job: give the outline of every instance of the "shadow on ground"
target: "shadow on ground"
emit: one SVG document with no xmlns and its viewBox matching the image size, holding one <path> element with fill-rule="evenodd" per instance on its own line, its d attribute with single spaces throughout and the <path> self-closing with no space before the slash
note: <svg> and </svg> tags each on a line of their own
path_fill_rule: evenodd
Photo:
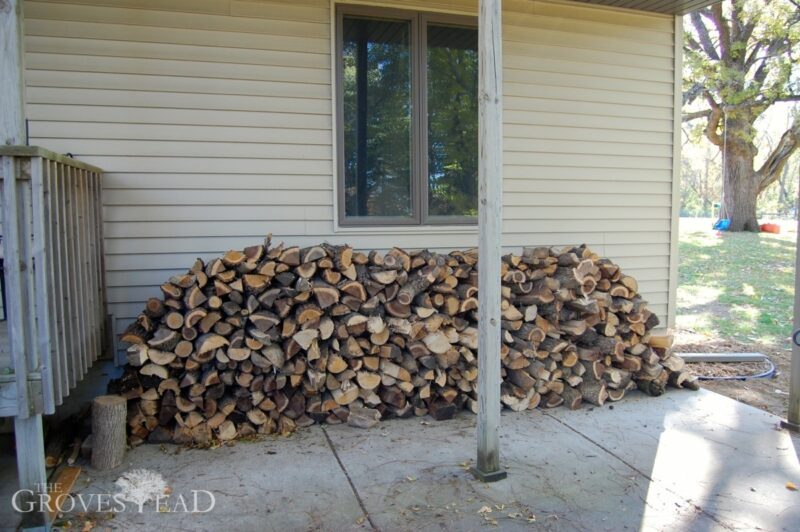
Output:
<svg viewBox="0 0 800 532">
<path fill-rule="evenodd" d="M 509 479 L 493 484 L 479 484 L 466 470 L 475 454 L 475 417 L 465 413 L 451 421 L 437 422 L 426 419 L 391 420 L 365 431 L 347 426 L 310 427 L 289 438 L 272 438 L 253 443 L 242 442 L 210 450 L 187 450 L 171 445 L 144 445 L 128 452 L 124 466 L 103 474 L 87 468 L 75 490 L 84 496 L 118 492 L 114 482 L 124 472 L 141 467 L 162 473 L 172 492 L 161 510 L 172 508 L 179 495 L 191 497 L 192 490 L 205 489 L 214 494 L 216 506 L 208 513 L 161 512 L 150 502 L 139 513 L 133 505 L 116 514 L 72 513 L 69 524 L 81 529 L 87 520 L 111 529 L 276 530 L 475 530 L 496 525 L 503 530 L 732 530 L 743 529 L 794 530 L 800 519 L 800 493 L 787 490 L 786 482 L 800 483 L 800 466 L 791 436 L 776 427 L 777 417 L 713 393 L 702 392 L 673 391 L 657 399 L 634 394 L 620 403 L 575 411 L 557 409 L 503 414 L 501 432 L 502 461 Z"/>
</svg>

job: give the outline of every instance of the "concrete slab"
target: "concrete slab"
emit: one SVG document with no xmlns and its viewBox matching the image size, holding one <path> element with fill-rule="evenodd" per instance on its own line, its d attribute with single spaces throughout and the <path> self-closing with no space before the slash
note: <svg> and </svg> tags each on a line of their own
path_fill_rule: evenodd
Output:
<svg viewBox="0 0 800 532">
<path fill-rule="evenodd" d="M 88 404 L 92 398 L 105 393 L 108 381 L 120 375 L 123 369 L 115 367 L 111 361 L 103 360 L 98 360 L 91 367 L 84 378 L 64 399 L 62 405 L 58 406 L 55 413 L 44 418 L 46 428 L 50 426 L 56 426 L 58 422 L 78 412 Z M 0 530 L 13 530 L 17 528 L 20 518 L 19 514 L 14 511 L 12 504 L 12 497 L 17 488 L 18 478 L 16 468 L 14 433 L 0 434 Z M 3 345 L 2 333 L 5 322 L 0 322 L 0 351 Z M 13 426 L 13 418 L 5 418 L 9 424 Z M 0 355 L 0 370 L 4 367 Z"/>
<path fill-rule="evenodd" d="M 130 505 L 125 511 L 98 516 L 101 527 L 114 529 L 271 530 L 476 530 L 495 524 L 503 530 L 730 530 L 747 529 L 796 530 L 800 517 L 800 493 L 785 489 L 787 480 L 800 485 L 800 472 L 794 440 L 784 431 L 775 430 L 778 418 L 716 394 L 673 391 L 658 399 L 635 395 L 611 406 L 572 412 L 561 409 L 503 414 L 501 432 L 502 463 L 508 470 L 508 479 L 495 484 L 479 484 L 466 470 L 475 454 L 475 417 L 465 413 L 453 421 L 439 422 L 427 419 L 389 420 L 368 431 L 345 426 L 313 427 L 301 430 L 290 438 L 271 438 L 255 443 L 242 442 L 211 450 L 181 450 L 174 446 L 144 445 L 128 452 L 124 466 L 103 474 L 86 468 L 74 491 L 85 498 L 119 492 L 114 483 L 124 472 L 140 468 L 161 472 L 173 493 L 164 505 L 174 511 L 179 494 L 190 500 L 192 490 L 209 490 L 217 500 L 209 513 L 161 512 L 151 502 L 139 513 Z M 74 515 L 76 526 L 86 516 Z"/>
<path fill-rule="evenodd" d="M 778 427 L 779 417 L 706 390 L 695 392 L 670 392 L 656 400 L 637 394 L 608 408 L 575 411 L 553 410 L 547 413 L 585 438 L 618 457 L 657 485 L 684 498 L 711 516 L 722 526 L 738 529 L 797 530 L 800 525 L 800 492 L 787 490 L 786 482 L 800 483 L 800 467 L 793 440 L 789 432 Z"/>
<path fill-rule="evenodd" d="M 466 413 L 448 422 L 421 422 L 417 420 L 395 420 L 383 423 L 379 430 L 357 431 L 341 426 L 326 428 L 376 528 L 383 530 L 473 530 L 495 523 L 504 530 L 529 530 L 533 527 L 545 530 L 637 530 L 644 526 L 654 529 L 710 527 L 715 523 L 681 498 L 649 483 L 645 477 L 586 439 L 580 437 L 540 411 L 505 413 L 502 417 L 501 435 L 502 463 L 508 472 L 508 480 L 490 484 L 477 483 L 466 469 L 475 454 L 475 417 Z"/>
<path fill-rule="evenodd" d="M 298 432 L 290 438 L 274 438 L 252 443 L 242 442 L 209 450 L 185 449 L 172 445 L 143 445 L 128 452 L 124 465 L 106 473 L 87 469 L 75 491 L 89 501 L 92 494 L 113 494 L 120 491 L 115 482 L 124 472 L 142 468 L 158 472 L 164 477 L 172 492 L 160 510 L 151 503 L 145 504 L 139 513 L 135 505 L 127 505 L 126 511 L 115 513 L 111 521 L 101 520 L 98 524 L 125 530 L 191 530 L 199 531 L 240 530 L 278 531 L 315 529 L 346 530 L 361 528 L 358 520 L 365 521 L 359 503 L 329 446 L 321 427 L 315 426 Z M 215 502 L 213 510 L 206 513 L 185 512 L 178 502 L 179 494 L 189 503 L 193 496 L 192 490 L 206 490 L 214 494 Z M 208 508 L 208 497 L 201 492 L 197 508 L 202 511 Z"/>
</svg>

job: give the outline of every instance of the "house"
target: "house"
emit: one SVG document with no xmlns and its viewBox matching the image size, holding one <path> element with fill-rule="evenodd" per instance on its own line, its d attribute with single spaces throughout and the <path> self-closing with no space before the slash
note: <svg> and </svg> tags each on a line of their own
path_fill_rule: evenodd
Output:
<svg viewBox="0 0 800 532">
<path fill-rule="evenodd" d="M 190 266 L 194 259 L 259 242 L 267 234 L 301 247 L 321 242 L 348 243 L 360 249 L 427 248 L 440 251 L 477 245 L 478 176 L 477 2 L 472 0 L 347 1 L 323 0 L 32 0 L 23 4 L 24 103 L 28 142 L 103 169 L 106 296 L 118 333 L 133 319 L 166 278 Z M 636 277 L 651 308 L 667 326 L 675 321 L 682 24 L 679 15 L 712 0 L 506 0 L 503 4 L 502 54 L 503 248 L 586 243 Z M 16 114 L 23 107 L 7 96 L 0 106 Z M 16 59 L 9 53 L 0 67 L 13 69 Z"/>
<path fill-rule="evenodd" d="M 476 0 L 337 2 L 326 0 L 163 0 L 39 0 L 24 2 L 25 98 L 29 143 L 73 156 L 104 169 L 105 248 L 109 308 L 120 332 L 167 277 L 191 265 L 193 259 L 258 242 L 270 231 L 279 240 L 302 246 L 326 240 L 362 248 L 427 247 L 440 251 L 477 245 L 475 168 L 466 168 L 454 181 L 467 187 L 456 196 L 432 193 L 423 210 L 426 165 L 447 166 L 447 153 L 434 157 L 428 144 L 446 141 L 446 123 L 434 124 L 441 138 L 431 140 L 413 105 L 435 118 L 438 93 L 434 104 L 418 95 L 422 76 L 448 83 L 447 74 L 423 66 L 425 41 L 453 42 L 475 51 Z M 503 248 L 588 243 L 597 253 L 612 258 L 640 281 L 642 291 L 665 325 L 673 323 L 677 265 L 676 247 L 681 21 L 673 15 L 710 2 L 650 0 L 568 1 L 505 0 L 503 36 L 504 117 Z M 366 153 L 381 147 L 350 146 L 357 130 L 356 80 L 347 79 L 347 117 L 337 105 L 343 84 L 341 69 L 358 70 L 355 33 L 365 28 L 369 39 L 399 40 L 404 71 L 394 73 L 403 91 L 392 90 L 393 103 L 363 118 L 371 127 L 405 119 L 406 127 L 381 141 L 392 153 Z M 370 172 L 405 175 L 393 185 L 357 192 L 358 157 Z M 471 116 L 462 151 L 477 161 L 476 104 L 469 98 L 461 118 Z M 370 194 L 369 211 L 358 212 Z"/>
</svg>

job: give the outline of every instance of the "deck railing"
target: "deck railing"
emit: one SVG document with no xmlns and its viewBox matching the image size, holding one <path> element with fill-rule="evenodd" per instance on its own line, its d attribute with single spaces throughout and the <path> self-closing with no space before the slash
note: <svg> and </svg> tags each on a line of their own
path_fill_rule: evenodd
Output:
<svg viewBox="0 0 800 532">
<path fill-rule="evenodd" d="M 7 292 L 7 318 L 11 373 L 0 374 L 0 415 L 29 415 L 53 412 L 101 354 L 106 338 L 106 315 L 102 224 L 101 181 L 102 171 L 94 166 L 36 147 L 0 147 L 4 266 Z"/>
</svg>

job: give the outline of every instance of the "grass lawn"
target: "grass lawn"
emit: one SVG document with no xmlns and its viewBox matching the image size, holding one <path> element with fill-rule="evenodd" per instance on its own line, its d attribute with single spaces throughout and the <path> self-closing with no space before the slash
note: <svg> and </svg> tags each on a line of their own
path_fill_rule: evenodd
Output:
<svg viewBox="0 0 800 532">
<path fill-rule="evenodd" d="M 794 222 L 782 223 L 782 234 L 750 233 L 723 233 L 719 235 L 710 229 L 712 221 L 707 219 L 681 219 L 680 234 L 680 262 L 676 328 L 710 337 L 744 343 L 755 343 L 779 349 L 788 349 L 793 317 L 794 272 L 796 226 Z"/>
</svg>

